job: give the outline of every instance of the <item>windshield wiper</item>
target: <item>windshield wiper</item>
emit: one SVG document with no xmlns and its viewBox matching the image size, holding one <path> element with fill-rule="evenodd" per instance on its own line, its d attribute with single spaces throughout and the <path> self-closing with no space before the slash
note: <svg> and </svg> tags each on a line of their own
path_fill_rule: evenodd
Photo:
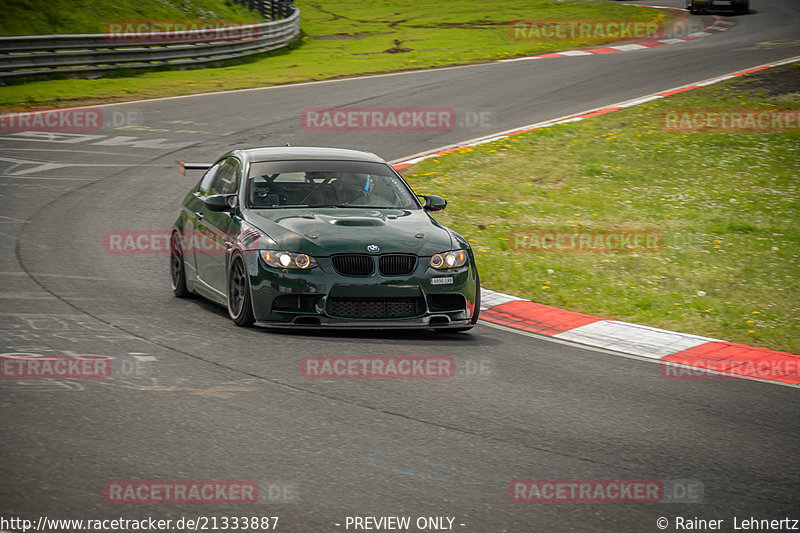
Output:
<svg viewBox="0 0 800 533">
<path fill-rule="evenodd" d="M 374 209 L 402 209 L 397 207 L 391 206 L 384 206 L 364 205 L 344 205 L 338 207 L 349 208 Z"/>
</svg>

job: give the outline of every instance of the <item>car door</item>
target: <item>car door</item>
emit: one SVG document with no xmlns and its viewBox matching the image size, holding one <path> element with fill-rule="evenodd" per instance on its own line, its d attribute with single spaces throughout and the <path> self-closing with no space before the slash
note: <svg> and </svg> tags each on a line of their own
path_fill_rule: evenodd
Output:
<svg viewBox="0 0 800 533">
<path fill-rule="evenodd" d="M 229 212 L 212 211 L 203 205 L 200 212 L 202 216 L 198 224 L 199 248 L 195 253 L 199 277 L 206 286 L 213 290 L 216 296 L 221 299 L 226 296 L 227 268 L 227 251 L 229 247 L 227 243 L 231 241 L 229 231 L 232 220 Z M 236 157 L 228 157 L 220 162 L 219 167 L 212 180 L 206 196 L 220 194 L 235 194 L 238 190 L 242 165 Z"/>
<path fill-rule="evenodd" d="M 184 226 L 184 255 L 185 267 L 187 270 L 187 277 L 192 280 L 198 279 L 198 273 L 197 260 L 195 251 L 198 247 L 200 233 L 198 228 L 204 215 L 203 208 L 203 198 L 209 194 L 214 177 L 220 166 L 219 162 L 210 167 L 203 176 L 193 194 L 188 195 L 184 202 L 184 208 L 186 212 L 186 222 Z"/>
</svg>

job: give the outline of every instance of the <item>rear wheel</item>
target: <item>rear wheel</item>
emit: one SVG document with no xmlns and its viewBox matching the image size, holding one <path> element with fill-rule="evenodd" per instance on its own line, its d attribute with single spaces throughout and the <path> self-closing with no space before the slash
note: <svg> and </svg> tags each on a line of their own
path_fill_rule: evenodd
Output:
<svg viewBox="0 0 800 533">
<path fill-rule="evenodd" d="M 240 256 L 235 256 L 229 273 L 228 288 L 228 311 L 231 318 L 237 326 L 246 327 L 250 326 L 255 322 L 252 306 L 248 274 L 243 261 Z"/>
<path fill-rule="evenodd" d="M 172 289 L 175 296 L 181 298 L 186 298 L 191 294 L 186 285 L 186 280 L 184 262 L 184 256 L 180 236 L 176 231 L 172 236 L 170 243 L 170 260 L 171 282 Z"/>
</svg>

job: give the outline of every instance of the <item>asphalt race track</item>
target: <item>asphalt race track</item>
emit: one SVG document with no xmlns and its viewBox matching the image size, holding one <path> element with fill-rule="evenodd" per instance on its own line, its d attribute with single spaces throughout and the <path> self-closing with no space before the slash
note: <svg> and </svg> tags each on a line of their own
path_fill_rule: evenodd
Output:
<svg viewBox="0 0 800 533">
<path fill-rule="evenodd" d="M 0 216 L 0 351 L 7 353 L 108 355 L 126 371 L 104 380 L 0 382 L 0 516 L 61 518 L 280 516 L 279 531 L 344 531 L 347 516 L 455 517 L 452 528 L 466 532 L 657 531 L 657 518 L 681 516 L 725 520 L 722 531 L 732 530 L 733 518 L 800 518 L 800 401 L 794 388 L 745 380 L 665 381 L 655 364 L 481 324 L 468 334 L 284 333 L 234 327 L 224 310 L 201 300 L 178 300 L 170 294 L 167 254 L 111 254 L 103 248 L 108 230 L 169 230 L 177 214 L 180 200 L 200 174 L 180 176 L 175 161 L 207 162 L 231 148 L 289 144 L 366 149 L 393 160 L 439 146 L 611 104 L 800 54 L 800 4 L 795 0 L 751 0 L 752 14 L 736 17 L 737 26 L 713 37 L 636 52 L 499 63 L 293 86 L 121 104 L 102 108 L 106 117 L 138 116 L 142 127 L 66 135 L 1 133 L 2 212 Z M 511 502 L 507 489 L 513 479 L 597 479 L 663 479 L 668 486 L 703 486 L 702 503 L 614 504 L 536 504 Z M 453 107 L 463 116 L 488 111 L 489 122 L 437 132 L 335 132 L 302 130 L 299 118 L 304 107 Z M 311 380 L 300 376 L 300 360 L 308 355 L 449 355 L 458 360 L 459 375 L 449 380 Z M 111 480 L 216 480 L 255 480 L 263 500 L 252 505 L 111 505 L 104 500 L 104 485 Z"/>
</svg>

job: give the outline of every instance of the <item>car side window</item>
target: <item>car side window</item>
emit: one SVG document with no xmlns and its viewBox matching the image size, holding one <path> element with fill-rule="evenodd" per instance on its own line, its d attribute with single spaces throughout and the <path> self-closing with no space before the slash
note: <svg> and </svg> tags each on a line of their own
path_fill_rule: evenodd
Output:
<svg viewBox="0 0 800 533">
<path fill-rule="evenodd" d="M 199 187 L 199 191 L 205 194 L 208 194 L 213 180 L 220 166 L 219 162 L 211 167 L 206 172 L 202 178 Z"/>
<path fill-rule="evenodd" d="M 240 162 L 231 156 L 220 163 L 219 169 L 213 179 L 210 189 L 210 194 L 232 194 L 236 193 L 238 188 L 240 175 Z"/>
</svg>

